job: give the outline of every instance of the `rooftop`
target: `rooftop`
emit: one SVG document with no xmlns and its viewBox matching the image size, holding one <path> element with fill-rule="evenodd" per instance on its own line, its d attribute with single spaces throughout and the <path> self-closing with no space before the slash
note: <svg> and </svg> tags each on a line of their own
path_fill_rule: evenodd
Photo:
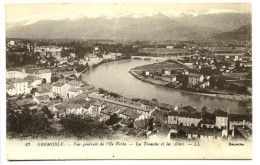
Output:
<svg viewBox="0 0 260 165">
<path fill-rule="evenodd" d="M 218 117 L 228 117 L 228 116 L 227 112 L 224 111 L 220 109 L 216 109 L 218 110 L 215 110 L 215 116 Z"/>
<path fill-rule="evenodd" d="M 212 119 L 208 118 L 204 118 L 201 120 L 201 124 L 215 124 L 215 121 Z"/>
<path fill-rule="evenodd" d="M 101 111 L 101 113 L 105 114 L 110 115 L 119 111 L 119 109 L 118 108 L 110 107 L 108 108 L 107 108 Z"/>
<path fill-rule="evenodd" d="M 48 95 L 44 95 L 42 96 L 34 97 L 37 98 L 39 100 L 50 100 L 50 97 Z"/>
<path fill-rule="evenodd" d="M 16 87 L 12 84 L 7 84 L 6 87 L 6 89 L 14 89 Z"/>
<path fill-rule="evenodd" d="M 68 90 L 72 92 L 77 92 L 82 90 L 82 88 L 77 88 L 73 87 Z"/>
<path fill-rule="evenodd" d="M 209 128 L 197 127 L 180 126 L 179 127 L 178 125 L 178 130 L 182 130 L 187 134 L 195 134 L 199 135 L 214 136 L 221 137 L 222 135 L 222 130 L 220 129 Z"/>
<path fill-rule="evenodd" d="M 73 81 L 69 81 L 68 84 L 71 86 L 79 86 L 83 84 L 83 82 L 79 81 L 71 80 Z"/>
<path fill-rule="evenodd" d="M 157 135 L 162 138 L 166 138 L 169 133 L 171 129 L 171 128 L 165 125 L 164 125 L 158 130 Z"/>
<path fill-rule="evenodd" d="M 137 110 L 149 112 L 153 110 L 154 109 L 145 108 L 133 105 L 132 105 L 122 102 L 110 99 L 104 98 L 97 96 L 89 94 L 89 97 L 95 99 L 102 100 L 100 101 L 108 102 L 114 104 L 120 105 L 126 107 L 132 108 L 133 109 L 137 109 Z"/>
<path fill-rule="evenodd" d="M 28 82 L 28 80 L 19 78 L 8 78 L 10 79 L 6 79 L 6 83 L 8 84 L 13 83 L 17 83 Z"/>
<path fill-rule="evenodd" d="M 42 79 L 38 77 L 33 75 L 29 75 L 23 79 L 30 81 L 40 80 Z"/>
<path fill-rule="evenodd" d="M 235 129 L 239 132 L 240 132 L 241 135 L 246 139 L 251 141 L 252 139 L 252 131 L 249 127 L 245 126 L 235 126 Z"/>
<path fill-rule="evenodd" d="M 56 83 L 54 84 L 53 85 L 53 86 L 57 87 L 61 87 L 66 84 L 62 83 Z"/>
<path fill-rule="evenodd" d="M 20 106 L 32 105 L 36 105 L 35 101 L 34 103 L 33 100 L 31 98 L 27 98 L 29 99 L 17 100 L 16 103 L 19 107 Z"/>
<path fill-rule="evenodd" d="M 245 120 L 246 121 L 251 121 L 252 119 L 253 118 L 249 115 L 235 114 L 228 114 L 229 120 L 230 121 L 241 121 Z"/>
<path fill-rule="evenodd" d="M 189 73 L 188 76 L 191 77 L 199 77 L 197 78 L 201 77 L 201 74 L 193 73 Z"/>
<path fill-rule="evenodd" d="M 138 113 L 132 109 L 128 108 L 124 108 L 126 109 L 121 109 L 118 113 L 129 117 L 134 119 L 138 118 L 141 114 Z"/>
<path fill-rule="evenodd" d="M 184 110 L 189 113 L 198 113 L 199 111 L 195 108 L 191 106 L 186 106 L 181 109 Z"/>
<path fill-rule="evenodd" d="M 54 107 L 60 112 L 61 111 L 65 111 L 65 107 L 61 104 L 56 105 Z"/>
<path fill-rule="evenodd" d="M 35 73 L 37 74 L 40 74 L 51 73 L 51 70 L 49 69 L 41 69 L 43 70 L 39 70 Z"/>
</svg>

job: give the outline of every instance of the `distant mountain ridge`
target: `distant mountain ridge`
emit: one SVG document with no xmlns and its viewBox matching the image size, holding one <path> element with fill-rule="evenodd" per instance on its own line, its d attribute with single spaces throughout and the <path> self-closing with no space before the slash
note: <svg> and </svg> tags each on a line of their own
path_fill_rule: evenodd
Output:
<svg viewBox="0 0 260 165">
<path fill-rule="evenodd" d="M 94 39 L 112 39 L 135 40 L 192 40 L 219 39 L 218 35 L 222 36 L 222 33 L 234 31 L 244 26 L 251 25 L 251 14 L 231 13 L 223 13 L 221 14 L 213 14 L 194 16 L 186 15 L 177 18 L 171 17 L 161 14 L 136 18 L 131 17 L 107 18 L 104 17 L 92 18 L 83 17 L 76 20 L 71 20 L 67 19 L 63 20 L 43 20 L 27 25 L 17 24 L 13 26 L 7 26 L 6 31 L 6 37 L 25 38 L 45 38 L 49 39 L 54 38 L 71 38 Z M 250 38 L 249 36 L 244 38 Z"/>
<path fill-rule="evenodd" d="M 215 38 L 216 40 L 229 41 L 239 41 L 237 40 L 244 41 L 251 41 L 252 37 L 252 28 L 251 24 L 247 25 L 246 25 L 232 31 L 219 33 L 216 34 L 212 37 Z"/>
</svg>

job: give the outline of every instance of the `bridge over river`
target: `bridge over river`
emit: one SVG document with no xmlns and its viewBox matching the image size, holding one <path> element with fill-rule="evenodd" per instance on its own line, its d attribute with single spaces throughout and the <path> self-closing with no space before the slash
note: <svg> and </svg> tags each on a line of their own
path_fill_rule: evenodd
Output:
<svg viewBox="0 0 260 165">
<path fill-rule="evenodd" d="M 177 60 L 182 57 L 186 57 L 187 55 L 186 56 L 184 55 L 182 56 L 131 56 L 132 59 L 136 59 L 147 60 L 147 61 L 149 60 L 153 60 L 158 62 L 162 62 L 168 60 L 172 60 L 177 63 L 182 65 L 190 69 L 192 69 L 192 67 L 185 64 Z M 182 67 L 181 69 L 183 69 Z"/>
</svg>

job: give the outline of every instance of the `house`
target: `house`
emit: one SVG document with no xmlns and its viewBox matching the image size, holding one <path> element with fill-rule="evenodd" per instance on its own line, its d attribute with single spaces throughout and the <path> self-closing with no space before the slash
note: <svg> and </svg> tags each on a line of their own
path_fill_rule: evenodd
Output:
<svg viewBox="0 0 260 165">
<path fill-rule="evenodd" d="M 138 120 L 145 119 L 145 116 L 137 112 L 132 109 L 128 108 L 124 108 L 122 109 L 118 112 L 118 116 L 124 119 L 132 119 L 134 121 Z"/>
<path fill-rule="evenodd" d="M 148 72 L 147 70 L 145 73 L 145 76 L 149 76 L 150 74 L 149 70 Z"/>
<path fill-rule="evenodd" d="M 84 114 L 88 115 L 92 117 L 95 117 L 99 115 L 102 109 L 102 107 L 103 107 L 101 102 L 97 100 L 91 100 L 93 101 L 89 101 L 89 103 L 85 104 L 84 109 L 85 107 Z"/>
<path fill-rule="evenodd" d="M 50 103 L 51 99 L 48 95 L 44 95 L 42 96 L 38 96 L 33 98 L 33 101 L 37 103 L 38 104 L 42 103 L 45 104 Z"/>
<path fill-rule="evenodd" d="M 171 75 L 171 70 L 169 69 L 165 69 L 164 71 L 164 75 Z"/>
<path fill-rule="evenodd" d="M 176 129 L 173 129 L 166 125 L 163 125 L 163 127 L 162 125 L 156 133 L 155 132 L 151 132 L 147 135 L 147 137 L 148 135 L 147 140 L 152 141 L 158 142 L 159 141 L 170 141 L 171 139 L 172 134 L 176 134 L 177 133 Z"/>
<path fill-rule="evenodd" d="M 186 135 L 186 137 L 182 137 L 189 140 L 193 140 L 195 139 L 199 140 L 203 142 L 214 141 L 220 141 L 224 138 L 227 138 L 228 136 L 228 131 L 226 130 L 222 130 L 214 128 L 208 128 L 194 127 L 180 126 L 177 128 L 179 133 L 180 132 L 181 132 Z"/>
<path fill-rule="evenodd" d="M 63 104 L 66 109 L 66 113 L 67 115 L 72 114 L 80 115 L 84 115 L 86 109 L 85 108 L 85 104 L 87 103 L 86 99 L 86 95 L 82 94 L 80 95 L 79 95 L 75 97 L 68 99 L 64 100 Z"/>
<path fill-rule="evenodd" d="M 193 107 L 189 106 L 185 106 L 187 107 L 184 107 L 179 110 L 178 117 L 178 125 L 185 126 L 197 127 L 199 123 L 201 120 L 201 114 L 198 110 Z"/>
<path fill-rule="evenodd" d="M 189 73 L 189 71 L 187 70 L 183 70 L 182 74 L 183 72 L 183 75 L 188 75 Z"/>
<path fill-rule="evenodd" d="M 6 91 L 8 95 L 12 96 L 16 95 L 16 90 L 14 84 L 6 84 Z"/>
<path fill-rule="evenodd" d="M 76 57 L 75 53 L 69 53 L 69 55 L 71 58 L 75 58 Z"/>
<path fill-rule="evenodd" d="M 214 111 L 215 117 L 215 126 L 219 128 L 220 129 L 228 129 L 228 113 L 220 109 L 218 109 Z"/>
<path fill-rule="evenodd" d="M 29 74 L 25 73 L 25 69 L 23 68 L 9 68 L 9 69 L 7 68 L 6 74 L 6 78 L 20 78 L 22 79 L 28 76 L 28 75 Z"/>
<path fill-rule="evenodd" d="M 65 56 L 66 57 L 62 57 L 58 58 L 60 64 L 63 64 L 67 62 L 68 58 Z"/>
<path fill-rule="evenodd" d="M 37 103 L 36 103 L 31 99 L 33 98 L 25 98 L 27 99 L 18 100 L 16 101 L 16 105 L 21 108 L 24 107 L 28 107 L 30 110 L 38 108 L 37 107 Z"/>
<path fill-rule="evenodd" d="M 59 74 L 64 77 L 68 77 L 73 75 L 77 75 L 77 71 L 65 71 Z"/>
<path fill-rule="evenodd" d="M 83 93 L 82 88 L 77 88 L 73 87 L 69 89 L 68 97 L 71 98 L 76 96 L 82 93 L 82 91 Z"/>
<path fill-rule="evenodd" d="M 29 86 L 28 80 L 26 80 L 19 78 L 16 78 L 12 79 L 7 79 L 6 82 L 7 83 L 6 88 L 6 92 L 11 96 L 22 94 L 29 94 L 31 90 Z"/>
<path fill-rule="evenodd" d="M 115 59 L 116 58 L 116 54 L 114 53 L 109 53 L 107 54 L 103 54 L 103 59 Z"/>
<path fill-rule="evenodd" d="M 34 94 L 36 97 L 39 96 L 48 95 L 49 97 L 53 97 L 53 93 L 51 89 L 52 89 L 52 88 L 51 84 L 42 84 L 36 87 L 37 91 L 36 90 Z"/>
<path fill-rule="evenodd" d="M 87 63 L 87 61 L 83 59 L 80 59 L 79 62 L 79 64 L 84 65 L 88 64 Z"/>
<path fill-rule="evenodd" d="M 37 69 L 29 69 L 25 71 L 27 72 L 27 73 L 38 77 L 41 78 L 43 83 L 51 83 L 51 80 L 52 74 L 50 69 L 39 69 L 41 70 Z"/>
<path fill-rule="evenodd" d="M 42 79 L 36 76 L 32 75 L 28 75 L 28 76 L 23 79 L 26 80 L 27 80 L 30 87 L 36 87 L 41 84 L 42 84 Z"/>
<path fill-rule="evenodd" d="M 201 127 L 206 128 L 214 128 L 215 126 L 215 121 L 213 119 L 209 118 L 203 118 L 200 123 L 201 125 Z"/>
<path fill-rule="evenodd" d="M 15 41 L 12 40 L 8 42 L 8 45 L 14 46 L 15 45 Z"/>
<path fill-rule="evenodd" d="M 88 60 L 88 65 L 91 66 L 95 65 L 101 62 L 102 60 L 102 59 L 96 56 L 92 56 L 94 57 L 89 57 Z"/>
<path fill-rule="evenodd" d="M 134 128 L 137 129 L 141 129 L 146 131 L 147 130 L 150 128 L 149 124 L 149 120 L 138 120 L 134 121 Z"/>
<path fill-rule="evenodd" d="M 200 86 L 201 88 L 205 88 L 210 86 L 210 76 L 206 76 L 205 78 L 204 76 L 203 82 L 200 83 Z"/>
<path fill-rule="evenodd" d="M 233 130 L 235 126 L 244 126 L 251 122 L 251 117 L 249 115 L 233 114 L 228 114 L 229 125 L 228 129 L 231 130 Z"/>
<path fill-rule="evenodd" d="M 102 116 L 99 120 L 99 121 L 104 122 L 108 120 L 109 118 L 110 120 L 110 116 L 114 114 L 117 114 L 119 112 L 120 108 L 114 107 L 109 107 L 107 108 L 106 108 L 100 112 L 101 116 Z"/>
<path fill-rule="evenodd" d="M 124 108 L 124 107 L 133 109 L 134 110 L 139 113 L 144 115 L 145 119 L 147 119 L 151 116 L 155 109 L 156 108 L 144 108 L 140 106 L 137 106 L 133 104 L 129 104 L 122 101 L 118 101 L 117 99 L 105 98 L 93 95 L 94 94 L 89 94 L 88 96 L 89 98 L 99 100 L 107 104 L 108 105 L 113 105 L 115 106 Z"/>
<path fill-rule="evenodd" d="M 177 78 L 176 75 L 169 75 L 165 76 L 163 76 L 160 78 L 164 81 L 169 82 L 176 82 Z"/>
<path fill-rule="evenodd" d="M 95 46 L 94 49 L 94 51 L 99 51 L 99 47 L 97 46 Z"/>
<path fill-rule="evenodd" d="M 179 110 L 178 111 L 174 110 L 168 113 L 168 115 L 167 124 L 174 125 L 186 126 L 197 127 L 201 120 L 201 114 L 194 108 L 190 106 L 185 106 L 187 107 L 184 107 Z"/>
<path fill-rule="evenodd" d="M 115 56 L 118 57 L 122 56 L 122 53 L 115 53 Z"/>
<path fill-rule="evenodd" d="M 65 83 L 56 83 L 52 85 L 52 91 L 54 95 L 55 95 L 55 94 L 64 98 L 68 98 L 69 90 L 71 87 L 69 84 Z"/>
<path fill-rule="evenodd" d="M 61 104 L 57 104 L 59 105 L 54 105 L 52 109 L 52 113 L 54 114 L 54 118 L 61 118 L 66 116 L 66 108 Z"/>
<path fill-rule="evenodd" d="M 188 82 L 189 86 L 193 87 L 194 86 L 198 85 L 203 82 L 204 78 L 204 76 L 200 74 L 193 73 L 189 73 L 191 74 L 188 74 Z"/>
<path fill-rule="evenodd" d="M 64 106 L 66 109 L 66 115 L 74 114 L 77 115 L 82 115 L 84 113 L 84 109 L 82 104 L 65 103 L 64 102 Z"/>
<path fill-rule="evenodd" d="M 173 49 L 175 47 L 173 46 L 170 45 L 166 46 L 166 49 Z"/>
<path fill-rule="evenodd" d="M 168 113 L 167 122 L 167 124 L 176 124 L 177 126 L 178 122 L 178 111 L 170 111 L 172 112 Z"/>
</svg>

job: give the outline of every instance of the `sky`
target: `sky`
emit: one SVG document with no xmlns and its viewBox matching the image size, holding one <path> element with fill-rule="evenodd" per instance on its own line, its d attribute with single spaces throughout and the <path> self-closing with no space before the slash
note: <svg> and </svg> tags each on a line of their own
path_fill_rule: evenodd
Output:
<svg viewBox="0 0 260 165">
<path fill-rule="evenodd" d="M 6 4 L 6 23 L 13 23 L 26 22 L 29 24 L 35 22 L 39 20 L 48 20 L 71 19 L 77 19 L 81 17 L 97 17 L 104 16 L 109 18 L 114 17 L 128 16 L 130 15 L 136 17 L 147 16 L 151 16 L 160 13 L 164 14 L 168 16 L 180 16 L 184 14 L 191 14 L 195 16 L 202 14 L 210 14 L 231 12 L 234 13 L 247 13 L 251 12 L 251 5 L 247 3 L 192 3 L 171 3 L 173 4 L 165 3 L 151 3 L 147 4 L 137 3 L 133 4 L 115 3 L 98 3 L 81 4 L 77 3 L 71 4 L 66 3 L 60 4 L 41 4 Z"/>
</svg>

